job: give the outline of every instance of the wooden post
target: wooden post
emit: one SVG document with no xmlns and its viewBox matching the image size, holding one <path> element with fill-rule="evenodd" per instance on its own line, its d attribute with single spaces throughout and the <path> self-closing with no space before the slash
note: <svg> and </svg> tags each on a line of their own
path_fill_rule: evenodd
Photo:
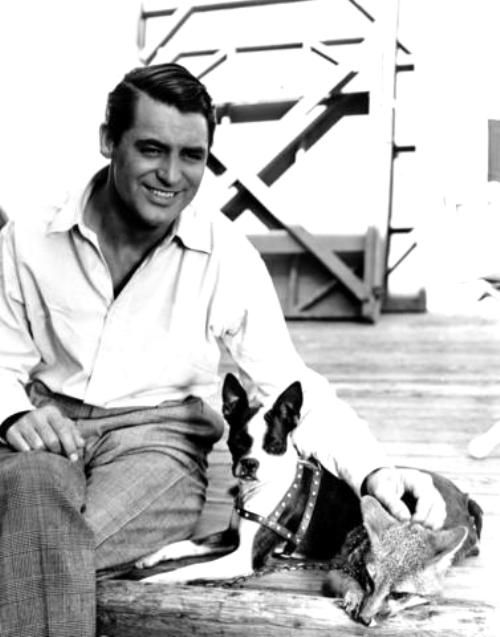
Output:
<svg viewBox="0 0 500 637">
<path fill-rule="evenodd" d="M 387 263 L 389 221 L 391 212 L 393 164 L 394 124 L 395 96 L 398 12 L 399 0 L 385 0 L 377 5 L 377 12 L 372 35 L 377 44 L 373 49 L 380 52 L 378 72 L 374 70 L 373 77 L 374 82 L 370 100 L 370 111 L 372 122 L 372 129 L 377 153 L 374 164 L 377 172 L 373 176 L 376 191 L 370 220 L 372 225 L 377 229 L 382 242 L 383 258 L 379 263 L 378 282 L 383 285 Z"/>
</svg>

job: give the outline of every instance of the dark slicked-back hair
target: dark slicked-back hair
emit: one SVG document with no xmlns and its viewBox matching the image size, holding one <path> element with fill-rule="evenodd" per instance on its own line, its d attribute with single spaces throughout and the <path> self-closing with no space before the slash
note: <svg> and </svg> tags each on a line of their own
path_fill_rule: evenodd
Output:
<svg viewBox="0 0 500 637">
<path fill-rule="evenodd" d="M 183 66 L 172 63 L 166 63 L 136 68 L 127 73 L 122 80 L 109 95 L 106 110 L 106 122 L 110 139 L 115 144 L 119 143 L 124 133 L 134 125 L 135 107 L 141 92 L 153 99 L 176 108 L 183 113 L 201 113 L 205 118 L 208 125 L 208 136 L 209 148 L 212 144 L 215 126 L 215 114 L 212 100 L 204 85 Z"/>
</svg>

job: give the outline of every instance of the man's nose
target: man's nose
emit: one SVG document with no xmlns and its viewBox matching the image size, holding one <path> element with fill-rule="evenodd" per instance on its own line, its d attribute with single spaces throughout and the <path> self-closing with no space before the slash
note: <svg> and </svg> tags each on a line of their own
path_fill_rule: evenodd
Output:
<svg viewBox="0 0 500 637">
<path fill-rule="evenodd" d="M 173 157 L 169 157 L 168 159 L 163 160 L 157 171 L 158 178 L 164 183 L 169 185 L 174 184 L 179 181 L 181 176 L 181 172 L 179 160 Z"/>
</svg>

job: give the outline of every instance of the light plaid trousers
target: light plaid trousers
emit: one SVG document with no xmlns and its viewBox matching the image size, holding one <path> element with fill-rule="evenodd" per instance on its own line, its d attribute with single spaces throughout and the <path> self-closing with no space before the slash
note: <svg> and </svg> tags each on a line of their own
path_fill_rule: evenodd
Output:
<svg viewBox="0 0 500 637">
<path fill-rule="evenodd" d="M 104 409 L 53 393 L 36 381 L 29 388 L 29 395 L 35 405 L 54 404 L 67 416 L 76 422 L 87 442 L 84 457 L 79 463 L 72 463 L 65 457 L 44 451 L 21 453 L 0 445 L 0 637 L 93 637 L 95 633 L 95 598 L 96 576 L 105 576 L 169 542 L 190 537 L 204 504 L 206 485 L 206 456 L 223 431 L 222 418 L 198 398 L 189 398 L 181 402 L 168 402 L 152 408 Z"/>
</svg>

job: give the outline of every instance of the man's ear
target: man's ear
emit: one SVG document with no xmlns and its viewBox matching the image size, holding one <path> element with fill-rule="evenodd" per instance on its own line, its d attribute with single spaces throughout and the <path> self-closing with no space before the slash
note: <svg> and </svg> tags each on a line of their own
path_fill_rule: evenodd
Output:
<svg viewBox="0 0 500 637">
<path fill-rule="evenodd" d="M 103 157 L 107 159 L 111 159 L 113 151 L 113 143 L 109 135 L 109 130 L 107 124 L 103 123 L 100 127 L 99 131 L 100 151 Z"/>
<path fill-rule="evenodd" d="M 389 513 L 377 499 L 368 495 L 361 498 L 361 507 L 363 524 L 368 534 L 372 546 L 376 546 L 383 534 L 391 527 L 398 524 L 397 520 Z"/>
<path fill-rule="evenodd" d="M 229 373 L 225 376 L 222 389 L 223 409 L 223 415 L 230 425 L 234 423 L 238 418 L 249 406 L 248 399 L 246 392 L 236 377 L 233 374 Z"/>
</svg>

